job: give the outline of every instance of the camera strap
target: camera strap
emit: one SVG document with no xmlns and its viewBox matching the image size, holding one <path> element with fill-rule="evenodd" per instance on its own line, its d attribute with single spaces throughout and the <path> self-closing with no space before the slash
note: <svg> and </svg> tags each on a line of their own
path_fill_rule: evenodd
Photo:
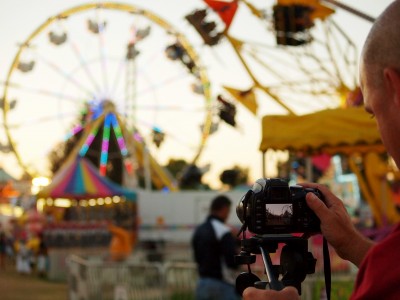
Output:
<svg viewBox="0 0 400 300">
<path fill-rule="evenodd" d="M 331 270 L 330 257 L 329 252 L 328 243 L 325 237 L 323 237 L 323 259 L 324 271 L 325 283 L 325 287 L 327 298 L 327 300 L 330 300 L 331 298 Z"/>
</svg>

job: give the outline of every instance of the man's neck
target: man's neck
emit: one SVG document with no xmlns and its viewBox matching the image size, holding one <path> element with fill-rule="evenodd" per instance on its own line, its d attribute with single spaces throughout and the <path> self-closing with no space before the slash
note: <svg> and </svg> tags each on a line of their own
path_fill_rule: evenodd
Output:
<svg viewBox="0 0 400 300">
<path fill-rule="evenodd" d="M 223 223 L 225 223 L 225 221 L 219 216 L 214 214 L 210 214 L 212 215 L 209 215 L 209 219 L 212 219 L 210 218 L 216 219 Z"/>
</svg>

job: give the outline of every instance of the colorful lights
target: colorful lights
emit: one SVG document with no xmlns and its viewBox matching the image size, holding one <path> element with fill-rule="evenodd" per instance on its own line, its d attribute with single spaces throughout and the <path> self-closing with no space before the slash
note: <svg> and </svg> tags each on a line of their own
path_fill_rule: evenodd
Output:
<svg viewBox="0 0 400 300">
<path fill-rule="evenodd" d="M 68 133 L 67 134 L 64 140 L 68 140 L 73 136 L 80 132 L 83 128 L 83 126 L 82 125 L 78 125 L 76 126 Z"/>
<path fill-rule="evenodd" d="M 90 207 L 96 206 L 111 205 L 121 203 L 123 203 L 127 200 L 123 197 L 119 196 L 115 196 L 111 197 L 82 199 L 80 200 L 72 199 L 74 200 L 63 198 L 55 198 L 57 199 L 49 198 L 45 199 L 41 198 L 37 200 L 37 207 L 40 212 L 44 212 L 45 206 L 51 207 L 50 206 L 66 208 L 73 206 Z"/>
<path fill-rule="evenodd" d="M 79 154 L 81 157 L 85 156 L 85 155 L 89 149 L 89 148 L 93 141 L 98 131 L 98 127 L 94 127 L 96 128 L 93 128 L 87 139 L 81 149 L 80 148 Z"/>
<path fill-rule="evenodd" d="M 122 132 L 121 126 L 119 125 L 117 116 L 115 112 L 110 112 L 104 117 L 103 129 L 103 133 L 101 145 L 101 150 L 99 168 L 99 172 L 101 176 L 106 176 L 107 172 L 108 153 L 110 142 L 111 129 L 113 129 L 118 145 L 119 149 L 124 160 L 125 167 L 129 174 L 133 169 L 132 161 L 131 163 L 128 158 L 129 154 Z M 81 157 L 85 156 L 94 140 L 96 136 L 100 126 L 95 126 L 90 133 L 85 142 L 78 153 Z"/>
<path fill-rule="evenodd" d="M 122 133 L 122 131 L 117 119 L 116 115 L 112 114 L 112 124 L 117 140 L 118 145 L 122 155 L 124 157 L 124 161 L 125 167 L 129 175 L 132 172 L 133 168 L 132 164 L 130 160 L 126 159 L 128 157 L 129 153 L 126 146 Z"/>
<path fill-rule="evenodd" d="M 110 134 L 110 129 L 111 121 L 113 114 L 107 114 L 105 118 L 103 130 L 103 136 L 101 149 L 100 166 L 100 174 L 103 176 L 107 175 L 106 174 L 106 168 L 108 157 L 108 153 Z"/>
<path fill-rule="evenodd" d="M 113 113 L 112 118 L 112 120 L 111 120 L 115 135 L 116 135 L 117 141 L 120 149 L 123 156 L 127 156 L 128 155 L 128 151 L 122 134 L 121 128 L 118 123 L 118 121 L 115 115 Z"/>
</svg>

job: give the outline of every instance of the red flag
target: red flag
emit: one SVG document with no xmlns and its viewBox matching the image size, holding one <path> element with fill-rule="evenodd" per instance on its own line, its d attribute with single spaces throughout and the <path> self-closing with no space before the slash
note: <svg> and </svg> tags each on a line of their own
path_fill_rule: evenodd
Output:
<svg viewBox="0 0 400 300">
<path fill-rule="evenodd" d="M 204 0 L 205 3 L 214 10 L 218 14 L 225 24 L 226 25 L 226 29 L 227 31 L 232 22 L 234 16 L 238 7 L 238 1 L 234 0 L 230 2 L 223 1 L 219 0 Z"/>
</svg>

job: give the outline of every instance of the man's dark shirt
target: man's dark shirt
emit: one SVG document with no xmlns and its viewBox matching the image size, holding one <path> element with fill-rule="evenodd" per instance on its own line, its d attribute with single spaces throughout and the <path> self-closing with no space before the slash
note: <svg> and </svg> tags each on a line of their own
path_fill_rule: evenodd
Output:
<svg viewBox="0 0 400 300">
<path fill-rule="evenodd" d="M 235 240 L 230 231 L 229 227 L 221 220 L 214 216 L 209 216 L 204 223 L 197 227 L 192 238 L 192 245 L 194 252 L 194 257 L 197 264 L 200 277 L 208 277 L 230 281 L 225 275 L 224 269 L 236 269 L 237 266 L 234 262 L 234 256 L 236 254 L 236 245 Z"/>
</svg>

